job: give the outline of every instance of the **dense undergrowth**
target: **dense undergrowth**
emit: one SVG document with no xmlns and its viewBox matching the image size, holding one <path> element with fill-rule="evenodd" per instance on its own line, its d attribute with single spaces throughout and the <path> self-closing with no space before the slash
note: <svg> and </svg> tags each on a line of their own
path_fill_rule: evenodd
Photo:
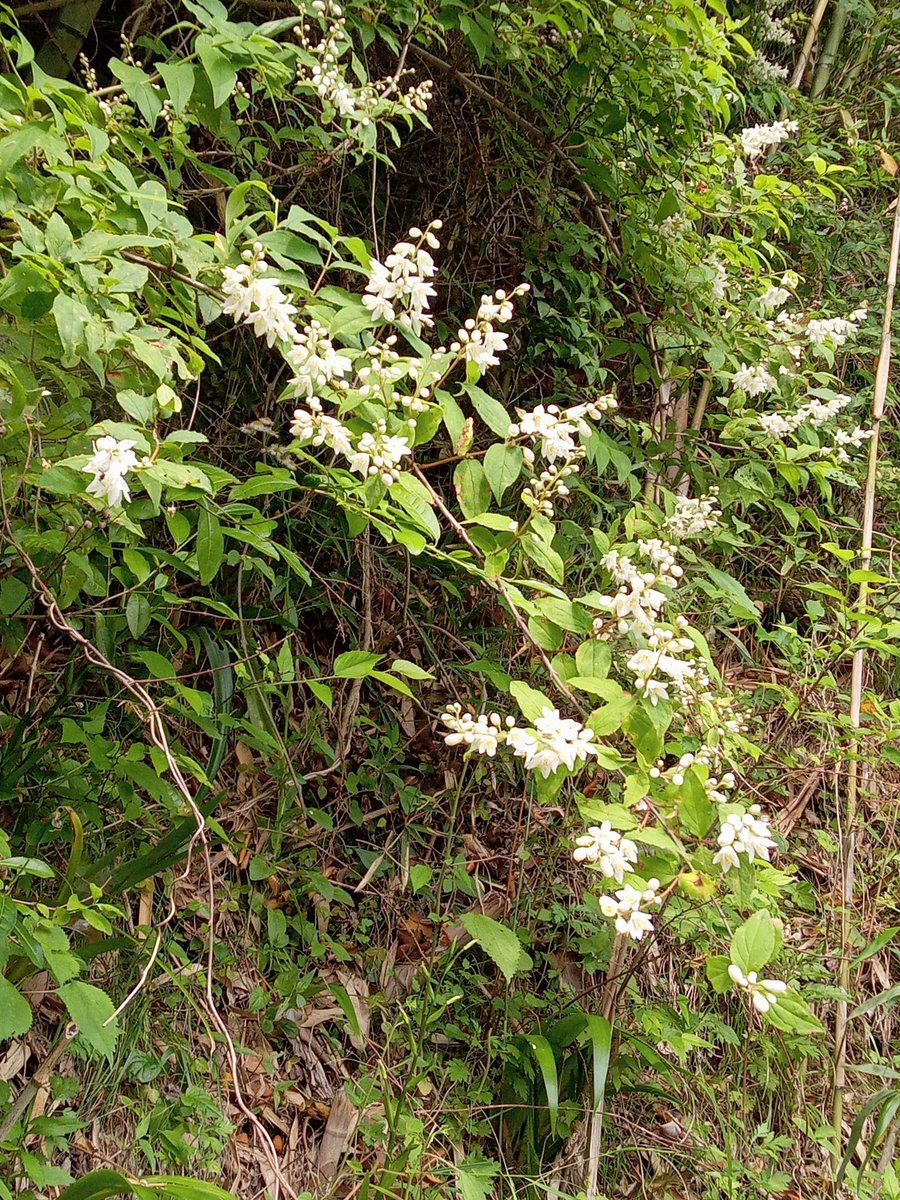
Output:
<svg viewBox="0 0 900 1200">
<path fill-rule="evenodd" d="M 85 1199 L 130 1191 L 182 1200 L 308 1194 L 356 1198 L 553 1196 L 695 1198 L 897 1196 L 897 810 L 900 710 L 893 697 L 900 629 L 894 582 L 898 472 L 890 365 L 890 249 L 897 193 L 895 61 L 900 15 L 890 4 L 752 6 L 690 0 L 367 3 L 187 0 L 150 7 L 30 4 L 3 10 L 0 92 L 0 520 L 0 856 L 0 1193 Z"/>
</svg>

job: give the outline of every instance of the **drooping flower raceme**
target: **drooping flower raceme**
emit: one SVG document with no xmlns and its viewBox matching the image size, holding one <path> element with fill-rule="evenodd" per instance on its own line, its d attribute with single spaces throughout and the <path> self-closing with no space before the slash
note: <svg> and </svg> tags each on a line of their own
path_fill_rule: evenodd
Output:
<svg viewBox="0 0 900 1200">
<path fill-rule="evenodd" d="M 412 453 L 407 437 L 388 434 L 386 421 L 382 419 L 375 423 L 374 432 L 364 432 L 357 443 L 356 452 L 350 458 L 350 470 L 364 476 L 380 476 L 386 485 L 390 486 L 399 479 L 401 460 Z"/>
<path fill-rule="evenodd" d="M 286 356 L 294 370 L 293 385 L 297 392 L 312 397 L 316 391 L 324 388 L 335 381 L 343 379 L 352 369 L 352 360 L 347 356 L 338 352 L 320 322 L 314 319 L 300 331 L 296 332 L 293 346 Z"/>
<path fill-rule="evenodd" d="M 733 963 L 728 966 L 728 975 L 735 984 L 748 992 L 753 1006 L 757 1011 L 764 1014 L 772 1007 L 777 1004 L 779 997 L 784 995 L 788 990 L 788 985 L 783 981 L 771 979 L 759 980 L 757 972 L 744 973 L 740 967 Z"/>
<path fill-rule="evenodd" d="M 673 514 L 664 521 L 664 527 L 668 534 L 680 541 L 711 531 L 719 527 L 723 513 L 718 506 L 718 487 L 713 485 L 708 493 L 699 497 L 677 496 Z"/>
<path fill-rule="evenodd" d="M 435 219 L 423 231 L 415 227 L 409 230 L 409 240 L 398 242 L 383 263 L 372 258 L 363 302 L 376 320 L 397 322 L 419 337 L 423 328 L 433 326 L 433 319 L 428 312 L 430 298 L 437 294 L 429 281 L 435 274 L 435 264 L 429 249 L 437 249 L 440 244 L 436 235 L 443 222 Z"/>
<path fill-rule="evenodd" d="M 609 918 L 614 918 L 616 932 L 639 942 L 647 934 L 653 932 L 653 919 L 642 906 L 657 905 L 661 903 L 661 898 L 657 895 L 659 880 L 650 878 L 645 889 L 641 891 L 630 885 L 626 885 L 615 893 L 615 898 L 608 896 L 600 896 L 599 901 L 601 912 Z"/>
<path fill-rule="evenodd" d="M 222 309 L 223 313 L 231 316 L 236 324 L 242 322 L 251 326 L 258 337 L 264 338 L 270 348 L 277 342 L 293 342 L 298 333 L 292 317 L 297 310 L 275 281 L 265 275 L 268 265 L 264 257 L 262 243 L 256 242 L 251 250 L 243 251 L 243 262 L 236 267 L 224 267 L 222 289 L 226 296 Z"/>
<path fill-rule="evenodd" d="M 529 284 L 521 284 L 508 294 L 503 290 L 498 290 L 492 295 L 483 295 L 475 318 L 469 318 L 457 332 L 457 341 L 451 343 L 450 349 L 454 352 L 462 352 L 465 361 L 474 363 L 482 372 L 500 363 L 498 355 L 507 349 L 508 334 L 495 327 L 512 321 L 514 311 L 512 301 L 514 297 L 527 293 L 531 289 Z"/>
<path fill-rule="evenodd" d="M 637 848 L 634 842 L 625 838 L 617 831 L 613 830 L 609 821 L 603 821 L 600 826 L 590 826 L 585 834 L 577 838 L 573 855 L 574 861 L 593 864 L 605 878 L 613 878 L 621 885 L 625 874 L 637 860 Z"/>
<path fill-rule="evenodd" d="M 732 375 L 732 385 L 735 390 L 743 390 L 747 396 L 752 398 L 774 390 L 777 386 L 777 381 L 764 364 L 756 366 L 749 366 L 744 364 Z"/>
<path fill-rule="evenodd" d="M 440 720 L 451 731 L 443 736 L 447 745 L 462 745 L 475 753 L 494 757 L 500 744 L 507 744 L 515 757 L 522 757 L 526 770 L 533 770 L 547 778 L 563 765 L 570 771 L 597 751 L 591 730 L 586 729 L 577 721 L 561 717 L 558 710 L 546 706 L 532 727 L 518 727 L 512 717 L 501 718 L 497 713 L 475 717 L 463 712 L 459 704 L 448 706 Z"/>
<path fill-rule="evenodd" d="M 799 124 L 795 119 L 786 121 L 777 121 L 769 125 L 757 125 L 744 129 L 739 136 L 740 145 L 743 151 L 749 159 L 754 160 L 767 149 L 778 145 L 799 129 Z"/>
<path fill-rule="evenodd" d="M 111 436 L 102 436 L 93 443 L 94 454 L 81 470 L 94 476 L 85 489 L 87 493 L 101 499 L 105 499 L 110 508 L 115 508 L 130 500 L 130 491 L 124 477 L 139 464 L 133 449 L 136 443 L 128 440 L 118 440 Z"/>
<path fill-rule="evenodd" d="M 720 848 L 712 861 L 722 867 L 723 874 L 739 866 L 739 854 L 745 854 L 751 863 L 757 856 L 768 863 L 770 850 L 775 848 L 776 844 L 772 837 L 768 822 L 761 814 L 760 805 L 752 805 L 748 811 L 742 814 L 732 814 L 725 818 L 717 839 Z"/>
</svg>

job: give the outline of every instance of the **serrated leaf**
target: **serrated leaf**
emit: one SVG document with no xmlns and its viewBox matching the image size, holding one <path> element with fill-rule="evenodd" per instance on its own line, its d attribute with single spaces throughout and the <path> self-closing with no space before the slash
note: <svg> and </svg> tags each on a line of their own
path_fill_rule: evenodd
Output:
<svg viewBox="0 0 900 1200">
<path fill-rule="evenodd" d="M 733 988 L 733 982 L 728 973 L 728 968 L 730 964 L 728 957 L 723 955 L 716 955 L 709 958 L 706 963 L 706 975 L 717 994 L 723 994 Z"/>
<path fill-rule="evenodd" d="M 475 459 L 467 459 L 458 464 L 454 472 L 453 480 L 459 506 L 466 518 L 470 519 L 486 512 L 491 502 L 491 490 L 481 463 Z"/>
<path fill-rule="evenodd" d="M 119 1031 L 118 1020 L 110 1020 L 114 1012 L 114 1006 L 108 995 L 95 986 L 79 981 L 73 981 L 60 986 L 58 992 L 72 1019 L 78 1027 L 78 1036 L 94 1052 L 112 1062 Z"/>
<path fill-rule="evenodd" d="M 530 969 L 533 961 L 526 952 L 514 931 L 500 922 L 481 913 L 466 913 L 461 916 L 460 921 L 468 934 L 491 959 L 509 983 L 517 972 Z"/>
<path fill-rule="evenodd" d="M 28 1002 L 11 982 L 0 974 L 0 1041 L 19 1036 L 28 1031 L 33 1021 L 33 1012 Z"/>
</svg>

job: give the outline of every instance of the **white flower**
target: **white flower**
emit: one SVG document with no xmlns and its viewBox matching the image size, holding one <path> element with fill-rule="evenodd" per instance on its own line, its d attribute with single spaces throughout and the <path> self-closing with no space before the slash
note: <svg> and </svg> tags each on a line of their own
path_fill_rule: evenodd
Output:
<svg viewBox="0 0 900 1200">
<path fill-rule="evenodd" d="M 337 453 L 349 458 L 354 452 L 350 432 L 338 419 L 323 413 L 319 402 L 313 397 L 309 409 L 299 408 L 295 410 L 293 421 L 290 428 L 292 435 L 302 442 L 316 446 L 327 445 Z"/>
<path fill-rule="evenodd" d="M 622 837 L 620 833 L 612 829 L 609 821 L 604 821 L 600 826 L 590 826 L 585 834 L 576 839 L 576 847 L 573 853 L 574 861 L 596 863 L 602 875 L 622 883 L 629 866 L 637 861 L 637 848 L 634 842 Z"/>
<path fill-rule="evenodd" d="M 777 1003 L 779 997 L 784 995 L 789 989 L 786 982 L 780 980 L 770 979 L 759 980 L 757 972 L 744 973 L 740 967 L 733 963 L 728 966 L 728 974 L 734 984 L 748 992 L 753 1007 L 761 1013 L 765 1013 Z"/>
<path fill-rule="evenodd" d="M 867 317 L 866 307 L 861 307 L 853 312 L 846 318 L 837 317 L 828 319 L 814 318 L 809 320 L 805 330 L 808 341 L 815 348 L 829 347 L 837 350 L 858 332 L 858 327 Z"/>
<path fill-rule="evenodd" d="M 111 508 L 118 507 L 130 499 L 130 491 L 124 477 L 139 464 L 133 449 L 136 443 L 128 440 L 118 440 L 111 436 L 102 436 L 93 443 L 94 456 L 81 468 L 83 472 L 93 474 L 93 478 L 85 489 L 88 494 L 105 499 Z"/>
<path fill-rule="evenodd" d="M 508 727 L 504 728 L 503 720 L 498 713 L 481 714 L 476 718 L 469 713 L 462 713 L 459 705 L 452 705 L 442 714 L 441 719 L 450 730 L 444 737 L 445 744 L 449 746 L 463 745 L 472 752 L 494 758 L 501 741 L 505 740 Z"/>
<path fill-rule="evenodd" d="M 770 125 L 758 125 L 742 130 L 739 139 L 744 153 L 753 161 L 767 148 L 776 146 L 786 139 L 790 134 L 797 131 L 799 127 L 798 122 L 794 120 L 788 121 L 778 121 Z"/>
<path fill-rule="evenodd" d="M 769 851 L 777 846 L 771 835 L 771 830 L 758 805 L 754 805 L 744 814 L 732 814 L 725 819 L 717 839 L 720 848 L 712 861 L 721 866 L 724 875 L 732 868 L 739 866 L 739 854 L 745 854 L 751 863 L 757 856 L 764 861 L 769 861 Z"/>
<path fill-rule="evenodd" d="M 386 422 L 382 419 L 376 423 L 374 432 L 366 432 L 360 438 L 357 444 L 356 452 L 350 459 L 350 470 L 364 476 L 380 476 L 387 487 L 399 480 L 401 460 L 412 453 L 406 437 L 387 434 Z"/>
<path fill-rule="evenodd" d="M 744 391 L 751 398 L 764 394 L 775 389 L 777 384 L 775 379 L 763 364 L 754 367 L 744 364 L 732 375 L 732 386 L 735 390 L 739 389 Z"/>
<path fill-rule="evenodd" d="M 246 261 L 235 268 L 223 267 L 223 290 L 227 296 L 222 312 L 231 316 L 236 323 L 241 321 L 252 326 L 257 336 L 264 337 L 268 346 L 273 346 L 276 341 L 293 341 L 297 331 L 291 316 L 297 310 L 275 281 L 264 277 L 268 265 L 262 255 L 262 247 L 258 242 L 251 251 L 245 251 Z"/>
<path fill-rule="evenodd" d="M 546 779 L 562 765 L 573 771 L 577 762 L 587 759 L 589 755 L 597 753 L 597 747 L 592 744 L 594 735 L 577 721 L 561 718 L 558 710 L 545 707 L 540 718 L 534 721 L 534 730 L 517 728 L 510 729 L 506 738 L 515 756 L 523 758 L 525 769 L 538 771 Z"/>
<path fill-rule="evenodd" d="M 297 391 L 312 397 L 315 391 L 348 374 L 352 369 L 351 359 L 335 350 L 322 325 L 316 320 L 311 320 L 301 333 L 297 333 L 292 347 L 287 357 L 295 372 L 292 384 Z"/>
<path fill-rule="evenodd" d="M 770 310 L 779 309 L 783 307 L 790 297 L 790 292 L 785 288 L 780 286 L 772 285 L 767 288 L 759 297 L 759 302 L 763 308 Z"/>
<path fill-rule="evenodd" d="M 435 289 L 428 281 L 435 273 L 434 259 L 425 245 L 435 248 L 440 245 L 433 231 L 440 229 L 442 223 L 438 220 L 430 223 L 425 233 L 418 229 L 411 230 L 409 236 L 417 240 L 398 242 L 382 263 L 375 259 L 371 260 L 369 277 L 362 302 L 370 311 L 374 319 L 384 321 L 397 321 L 418 337 L 424 327 L 433 327 L 433 319 L 428 313 L 430 298 L 436 295 Z"/>
<path fill-rule="evenodd" d="M 718 506 L 718 487 L 710 487 L 709 493 L 696 498 L 681 496 L 676 497 L 674 512 L 664 523 L 664 528 L 674 537 L 681 540 L 718 528 L 723 514 Z"/>
<path fill-rule="evenodd" d="M 657 896 L 660 881 L 651 878 L 643 892 L 628 884 L 615 893 L 615 899 L 608 896 L 600 896 L 599 901 L 601 912 L 609 918 L 614 918 L 616 931 L 635 940 L 642 940 L 644 935 L 653 931 L 653 924 L 651 916 L 643 910 L 642 906 L 661 903 L 661 898 Z"/>
</svg>

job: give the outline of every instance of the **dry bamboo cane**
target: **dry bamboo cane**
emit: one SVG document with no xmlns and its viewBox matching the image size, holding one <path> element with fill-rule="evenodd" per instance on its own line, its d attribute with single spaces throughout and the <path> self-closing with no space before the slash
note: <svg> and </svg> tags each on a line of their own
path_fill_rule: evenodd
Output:
<svg viewBox="0 0 900 1200">
<path fill-rule="evenodd" d="M 826 10 L 828 5 L 828 0 L 820 0 L 815 10 L 797 62 L 789 83 L 790 88 L 798 88 L 802 80 Z"/>
<path fill-rule="evenodd" d="M 860 537 L 859 568 L 868 571 L 871 562 L 878 461 L 879 435 L 889 379 L 892 347 L 892 319 L 900 253 L 900 195 L 896 201 L 887 274 L 881 348 L 877 366 L 871 412 L 872 436 L 869 442 L 868 463 Z M 855 753 L 849 761 L 841 843 L 841 860 L 844 888 L 841 928 L 842 952 L 839 982 L 842 992 L 847 995 L 850 984 L 850 914 L 854 865 L 854 837 L 859 791 L 859 763 Z M 834 1163 L 840 1160 L 845 1082 L 847 1002 L 841 999 L 837 1005 L 835 1020 L 834 1085 L 832 1120 L 834 1139 Z M 850 724 L 859 729 L 864 677 L 865 652 L 861 646 L 854 653 L 852 664 L 850 706 Z M 859 586 L 857 611 L 864 611 L 868 589 L 864 580 Z"/>
</svg>

